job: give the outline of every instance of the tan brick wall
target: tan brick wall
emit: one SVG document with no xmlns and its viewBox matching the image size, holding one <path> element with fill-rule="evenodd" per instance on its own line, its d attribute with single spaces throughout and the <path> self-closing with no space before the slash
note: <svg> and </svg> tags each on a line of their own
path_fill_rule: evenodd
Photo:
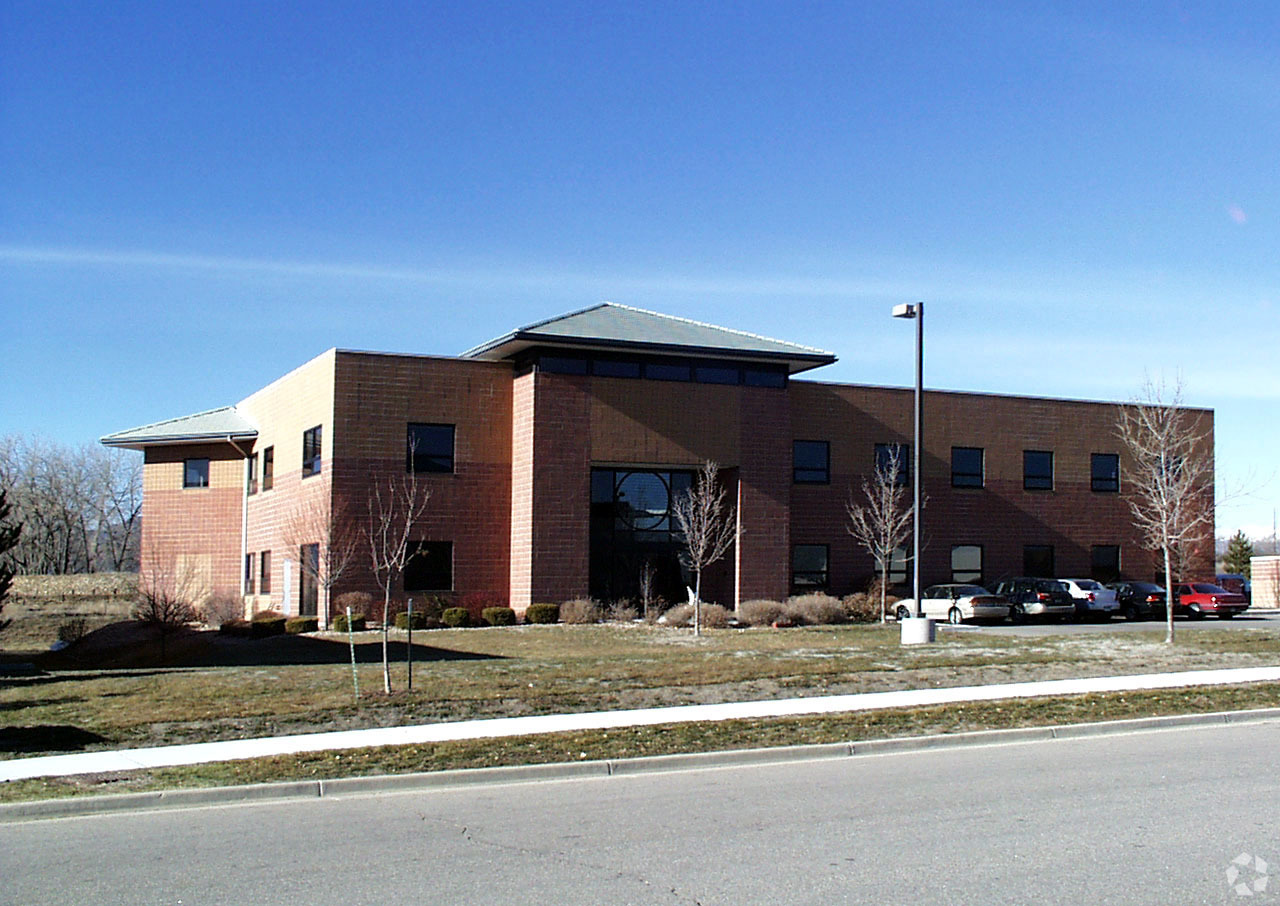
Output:
<svg viewBox="0 0 1280 906">
<path fill-rule="evenodd" d="M 534 427 L 534 395 L 535 375 L 530 373 L 515 378 L 513 386 L 511 455 L 511 504 L 509 530 L 511 559 L 509 573 L 511 606 L 522 613 L 532 602 L 533 551 Z"/>
<path fill-rule="evenodd" d="M 1280 556 L 1256 556 L 1251 559 L 1251 607 L 1262 609 L 1280 609 Z"/>
</svg>

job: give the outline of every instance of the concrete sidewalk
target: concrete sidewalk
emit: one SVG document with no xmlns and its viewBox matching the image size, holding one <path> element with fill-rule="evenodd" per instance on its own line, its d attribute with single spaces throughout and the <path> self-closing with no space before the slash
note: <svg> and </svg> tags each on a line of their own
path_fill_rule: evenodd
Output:
<svg viewBox="0 0 1280 906">
<path fill-rule="evenodd" d="M 814 715 L 1009 699 L 1280 681 L 1280 666 L 1105 677 L 901 691 L 735 703 L 463 721 L 402 727 L 347 731 L 15 759 L 0 761 L 0 781 L 165 767 L 321 751 L 515 736 L 676 723 Z"/>
</svg>

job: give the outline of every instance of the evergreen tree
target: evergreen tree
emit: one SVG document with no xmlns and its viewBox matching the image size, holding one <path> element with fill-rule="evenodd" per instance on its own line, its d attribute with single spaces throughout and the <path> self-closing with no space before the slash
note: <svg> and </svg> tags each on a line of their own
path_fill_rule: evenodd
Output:
<svg viewBox="0 0 1280 906">
<path fill-rule="evenodd" d="M 0 488 L 0 632 L 10 625 L 12 620 L 3 618 L 4 603 L 8 595 L 14 573 L 13 563 L 9 553 L 17 544 L 21 530 L 21 523 L 9 521 L 12 506 L 7 502 L 5 489 Z"/>
<path fill-rule="evenodd" d="M 1244 575 L 1246 579 L 1250 577 L 1251 558 L 1255 555 L 1253 545 L 1249 538 L 1241 531 L 1237 531 L 1235 535 L 1230 538 L 1223 560 L 1224 572 Z"/>
</svg>

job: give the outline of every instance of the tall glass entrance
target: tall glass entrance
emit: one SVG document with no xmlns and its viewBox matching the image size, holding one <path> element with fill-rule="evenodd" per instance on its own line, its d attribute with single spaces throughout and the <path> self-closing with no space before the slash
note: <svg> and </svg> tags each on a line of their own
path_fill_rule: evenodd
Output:
<svg viewBox="0 0 1280 906">
<path fill-rule="evenodd" d="M 652 594 L 672 603 L 684 601 L 689 577 L 678 561 L 683 541 L 671 512 L 672 499 L 692 485 L 693 471 L 608 468 L 596 468 L 592 470 L 591 493 L 590 558 L 589 586 L 592 597 L 600 601 L 640 600 L 640 574 L 647 565 L 653 570 Z"/>
</svg>

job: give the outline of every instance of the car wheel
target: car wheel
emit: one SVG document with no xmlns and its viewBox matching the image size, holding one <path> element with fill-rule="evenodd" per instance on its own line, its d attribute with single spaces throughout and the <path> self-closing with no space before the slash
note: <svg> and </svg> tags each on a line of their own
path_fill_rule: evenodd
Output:
<svg viewBox="0 0 1280 906">
<path fill-rule="evenodd" d="M 1194 605 L 1189 608 L 1189 615 L 1191 619 L 1200 620 L 1205 618 L 1205 614 L 1204 611 L 1200 609 L 1198 605 Z"/>
<path fill-rule="evenodd" d="M 1010 618 L 1013 623 L 1018 624 L 1026 623 L 1027 616 L 1024 608 L 1022 604 L 1013 604 L 1010 609 Z"/>
<path fill-rule="evenodd" d="M 896 611 L 896 619 L 900 622 L 910 618 L 911 614 L 905 606 L 899 606 Z"/>
<path fill-rule="evenodd" d="M 1126 620 L 1132 622 L 1137 621 L 1141 618 L 1141 614 L 1136 605 L 1131 604 L 1126 606 L 1124 614 Z"/>
<path fill-rule="evenodd" d="M 1227 611 L 1229 612 L 1222 612 L 1218 614 L 1219 619 L 1226 620 L 1232 619 L 1235 615 L 1234 612 Z"/>
<path fill-rule="evenodd" d="M 948 613 L 948 622 L 954 625 L 962 624 L 963 620 L 962 614 L 958 608 L 952 607 Z"/>
</svg>

